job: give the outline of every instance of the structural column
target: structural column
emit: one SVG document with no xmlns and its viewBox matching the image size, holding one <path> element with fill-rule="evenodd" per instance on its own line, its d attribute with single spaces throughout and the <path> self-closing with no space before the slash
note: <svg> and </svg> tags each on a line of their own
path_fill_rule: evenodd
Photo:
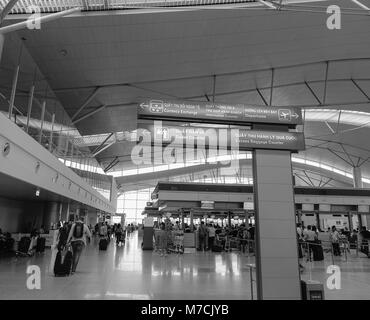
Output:
<svg viewBox="0 0 370 320">
<path fill-rule="evenodd" d="M 43 223 L 44 227 L 48 230 L 50 230 L 52 224 L 56 224 L 58 222 L 59 218 L 59 211 L 60 213 L 59 207 L 59 203 L 57 202 L 47 202 L 45 205 L 45 207 L 43 219 Z"/>
<path fill-rule="evenodd" d="M 193 216 L 193 212 L 191 208 L 190 213 L 190 228 L 192 232 L 194 231 Z"/>
<path fill-rule="evenodd" d="M 355 188 L 363 188 L 362 176 L 361 167 L 357 166 L 353 167 L 353 184 Z M 368 228 L 369 228 L 370 220 L 365 214 L 358 214 L 359 227 L 364 226 L 365 226 Z"/>
<path fill-rule="evenodd" d="M 256 235 L 256 274 L 258 299 L 292 299 L 301 300 L 299 267 L 294 200 L 291 159 L 291 151 L 269 150 L 255 150 L 253 156 L 254 191 L 255 203 Z"/>
<path fill-rule="evenodd" d="M 0 33 L 0 63 L 1 61 L 3 48 L 4 40 L 4 35 Z"/>
<path fill-rule="evenodd" d="M 230 229 L 231 226 L 231 212 L 228 212 L 228 225 Z"/>
</svg>

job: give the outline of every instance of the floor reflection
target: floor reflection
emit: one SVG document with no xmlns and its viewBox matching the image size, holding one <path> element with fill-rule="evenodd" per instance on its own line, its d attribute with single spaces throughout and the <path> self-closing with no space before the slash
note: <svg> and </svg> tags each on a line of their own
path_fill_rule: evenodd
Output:
<svg viewBox="0 0 370 320">
<path fill-rule="evenodd" d="M 4 259 L 0 261 L 0 299 L 181 299 L 193 299 L 197 300 L 208 299 L 250 299 L 250 282 L 248 264 L 255 262 L 253 256 L 244 255 L 236 252 L 224 253 L 201 252 L 178 254 L 171 254 L 166 257 L 161 257 L 157 252 L 141 250 L 141 240 L 136 233 L 129 235 L 124 246 L 117 246 L 112 240 L 107 251 L 98 251 L 98 239 L 94 240 L 86 249 L 81 257 L 77 272 L 72 276 L 64 278 L 57 278 L 50 272 L 51 250 L 47 250 L 44 254 L 30 258 Z M 342 290 L 334 292 L 329 290 L 325 291 L 326 299 L 370 299 L 370 281 L 368 276 L 370 271 L 370 259 L 356 259 L 352 261 L 338 261 L 342 272 Z M 35 264 L 40 266 L 42 273 L 42 290 L 26 290 L 26 267 L 31 264 Z M 326 261 L 322 263 L 313 262 L 311 266 L 307 265 L 305 271 L 301 274 L 303 279 L 313 279 L 325 282 L 327 277 L 326 270 L 327 264 L 332 261 Z"/>
</svg>

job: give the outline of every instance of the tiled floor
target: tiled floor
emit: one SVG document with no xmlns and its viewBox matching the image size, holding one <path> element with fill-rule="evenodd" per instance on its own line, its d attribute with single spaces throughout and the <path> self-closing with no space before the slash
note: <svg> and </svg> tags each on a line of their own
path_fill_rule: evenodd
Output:
<svg viewBox="0 0 370 320">
<path fill-rule="evenodd" d="M 162 257 L 151 251 L 142 251 L 140 247 L 141 241 L 135 233 L 130 236 L 124 247 L 116 247 L 112 242 L 106 252 L 98 250 L 96 244 L 88 246 L 81 258 L 77 271 L 74 275 L 64 278 L 55 278 L 49 269 L 51 257 L 50 250 L 41 255 L 32 258 L 4 259 L 0 261 L 0 299 L 157 299 L 193 299 L 197 300 L 206 299 L 251 299 L 249 269 L 246 264 L 254 263 L 254 258 L 234 253 L 202 253 L 198 252 L 181 255 L 172 254 L 167 257 Z M 342 275 L 341 290 L 325 290 L 326 299 L 370 299 L 370 259 L 364 258 L 358 258 L 354 257 L 346 261 L 336 263 L 341 267 Z M 328 256 L 327 261 L 323 262 L 308 263 L 305 270 L 302 274 L 302 279 L 310 279 L 324 281 L 330 276 L 326 272 L 326 268 L 331 262 Z M 38 265 L 41 269 L 41 290 L 28 290 L 26 286 L 27 277 L 26 270 L 28 265 Z"/>
</svg>

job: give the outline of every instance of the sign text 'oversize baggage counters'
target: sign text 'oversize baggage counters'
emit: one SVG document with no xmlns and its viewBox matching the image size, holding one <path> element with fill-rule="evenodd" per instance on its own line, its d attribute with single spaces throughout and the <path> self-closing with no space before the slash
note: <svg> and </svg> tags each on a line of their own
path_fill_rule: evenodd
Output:
<svg viewBox="0 0 370 320">
<path fill-rule="evenodd" d="M 193 122 L 223 123 L 232 124 L 264 123 L 271 124 L 279 124 L 286 125 L 293 127 L 302 123 L 302 115 L 300 107 L 286 107 L 280 108 L 276 107 L 252 106 L 240 104 L 228 104 L 205 102 L 169 101 L 149 99 L 139 103 L 138 114 L 138 118 L 147 119 L 182 121 L 190 120 Z"/>
<path fill-rule="evenodd" d="M 185 127 L 177 125 L 162 125 L 162 121 L 156 121 L 151 124 L 147 123 L 140 124 L 137 137 L 137 141 L 144 145 L 157 143 L 165 146 L 170 144 L 177 147 L 205 147 L 211 149 L 237 149 L 243 151 L 258 149 L 269 149 L 297 151 L 305 149 L 305 142 L 303 133 L 297 132 L 264 131 L 260 130 L 237 129 L 196 127 Z"/>
<path fill-rule="evenodd" d="M 288 150 L 297 151 L 305 149 L 305 145 L 304 134 L 300 132 L 274 132 L 270 131 L 248 130 L 241 130 L 235 133 L 231 129 L 231 138 L 238 142 L 241 150 L 246 149 L 271 149 Z"/>
</svg>

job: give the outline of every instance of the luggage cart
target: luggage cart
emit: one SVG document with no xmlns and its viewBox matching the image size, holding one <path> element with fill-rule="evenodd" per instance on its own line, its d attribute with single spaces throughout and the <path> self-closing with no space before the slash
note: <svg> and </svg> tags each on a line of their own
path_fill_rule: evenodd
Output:
<svg viewBox="0 0 370 320">
<path fill-rule="evenodd" d="M 173 231 L 171 235 L 171 240 L 169 244 L 169 250 L 170 252 L 183 254 L 184 252 L 184 233 L 181 231 Z"/>
</svg>

